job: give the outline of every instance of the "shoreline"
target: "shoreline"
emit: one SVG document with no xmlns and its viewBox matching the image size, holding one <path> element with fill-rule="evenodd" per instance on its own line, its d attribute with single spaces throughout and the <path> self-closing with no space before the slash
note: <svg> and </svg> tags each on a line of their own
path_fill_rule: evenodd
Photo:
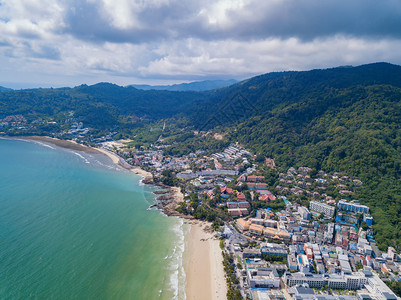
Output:
<svg viewBox="0 0 401 300">
<path fill-rule="evenodd" d="M 53 144 L 60 147 L 68 149 L 90 153 L 100 153 L 109 157 L 113 163 L 122 168 L 141 176 L 143 184 L 150 184 L 168 189 L 167 193 L 156 198 L 155 204 L 151 207 L 156 207 L 168 216 L 174 216 L 186 219 L 195 219 L 191 216 L 185 215 L 180 213 L 175 210 L 178 207 L 179 203 L 183 201 L 184 196 L 179 187 L 171 187 L 158 182 L 154 182 L 153 175 L 149 172 L 137 167 L 129 165 L 125 160 L 116 154 L 105 149 L 83 145 L 71 140 L 63 140 L 46 136 L 2 136 L 6 139 L 14 139 L 29 140 L 43 142 Z"/>
<path fill-rule="evenodd" d="M 179 187 L 175 187 L 167 186 L 161 183 L 154 182 L 152 174 L 138 167 L 133 167 L 129 165 L 120 157 L 116 154 L 105 149 L 86 146 L 70 140 L 62 140 L 55 138 L 44 136 L 21 136 L 13 137 L 5 136 L 6 139 L 17 139 L 38 141 L 53 144 L 63 148 L 90 153 L 100 153 L 109 157 L 115 165 L 141 176 L 143 184 L 152 184 L 169 190 L 165 193 L 155 193 L 155 203 L 150 207 L 155 207 L 161 211 L 164 215 L 178 217 L 189 221 L 190 230 L 185 237 L 185 247 L 182 259 L 186 276 L 185 293 L 187 299 L 226 299 L 226 293 L 227 289 L 223 264 L 223 259 L 219 245 L 219 240 L 214 237 L 214 233 L 210 231 L 210 225 L 208 222 L 197 220 L 192 216 L 182 214 L 176 211 L 179 204 L 185 199 Z"/>
<path fill-rule="evenodd" d="M 142 169 L 138 167 L 134 167 L 129 165 L 120 157 L 116 154 L 112 152 L 102 148 L 94 148 L 90 147 L 96 150 L 101 153 L 109 157 L 113 162 L 115 164 L 123 168 L 143 177 L 143 182 L 146 184 L 152 184 L 153 182 L 153 175 L 149 172 Z"/>
<path fill-rule="evenodd" d="M 3 136 L 3 138 L 13 140 L 27 140 L 43 142 L 53 144 L 60 147 L 72 150 L 83 151 L 89 153 L 94 153 L 99 152 L 95 149 L 97 148 L 90 147 L 83 145 L 71 140 L 63 140 L 46 136 Z"/>
<path fill-rule="evenodd" d="M 168 190 L 167 192 L 159 195 L 156 199 L 155 204 L 151 205 L 151 207 L 156 207 L 162 211 L 165 215 L 170 216 L 174 216 L 179 217 L 183 219 L 195 219 L 191 216 L 185 215 L 175 210 L 183 200 L 184 202 L 184 196 L 181 191 L 179 187 L 173 187 L 165 185 L 159 182 L 154 182 L 153 175 L 149 172 L 142 169 L 138 167 L 134 167 L 129 165 L 120 157 L 116 154 L 110 151 L 100 148 L 93 148 L 106 155 L 117 165 L 134 173 L 143 177 L 142 183 L 149 184 L 164 188 Z"/>
</svg>

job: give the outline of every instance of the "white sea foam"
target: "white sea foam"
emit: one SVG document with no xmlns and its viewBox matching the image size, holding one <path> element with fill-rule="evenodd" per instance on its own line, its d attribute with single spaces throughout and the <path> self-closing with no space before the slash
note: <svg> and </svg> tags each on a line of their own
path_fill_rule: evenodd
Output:
<svg viewBox="0 0 401 300">
<path fill-rule="evenodd" d="M 110 170 L 127 173 L 128 171 L 123 168 L 122 168 L 118 166 L 113 163 L 112 164 L 108 163 L 105 163 L 97 159 L 94 156 L 90 156 L 92 163 L 94 163 L 94 164 L 107 169 Z"/>
<path fill-rule="evenodd" d="M 73 153 L 84 160 L 85 163 L 90 164 L 90 162 L 83 156 L 81 154 L 74 151 L 71 152 Z"/>
<path fill-rule="evenodd" d="M 37 141 L 34 141 L 34 143 L 38 144 L 45 147 L 55 150 L 56 150 L 56 148 L 48 144 Z"/>
<path fill-rule="evenodd" d="M 119 170 L 119 168 L 117 168 L 108 164 L 105 164 L 98 160 L 95 160 L 95 162 L 96 164 L 101 166 L 102 167 L 112 170 Z"/>
<path fill-rule="evenodd" d="M 169 285 L 174 295 L 172 299 L 186 299 L 185 290 L 186 280 L 186 276 L 184 268 L 183 257 L 184 252 L 185 248 L 185 241 L 186 227 L 182 219 L 177 218 L 177 223 L 172 229 L 172 230 L 176 237 L 175 245 L 171 255 L 167 256 L 170 260 L 169 269 L 170 272 Z"/>
</svg>

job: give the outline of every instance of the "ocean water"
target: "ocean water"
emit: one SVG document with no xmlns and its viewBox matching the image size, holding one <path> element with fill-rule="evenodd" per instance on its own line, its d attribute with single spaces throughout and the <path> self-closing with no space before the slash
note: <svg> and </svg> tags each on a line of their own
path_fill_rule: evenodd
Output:
<svg viewBox="0 0 401 300">
<path fill-rule="evenodd" d="M 140 177 L 117 167 L 105 155 L 73 151 L 37 142 L 0 139 L 0 299 L 185 299 L 185 274 L 182 263 L 185 234 L 189 229 L 182 220 L 165 216 L 156 210 L 148 210 L 149 205 L 153 203 L 155 196 L 152 192 L 158 188 L 141 184 Z"/>
</svg>

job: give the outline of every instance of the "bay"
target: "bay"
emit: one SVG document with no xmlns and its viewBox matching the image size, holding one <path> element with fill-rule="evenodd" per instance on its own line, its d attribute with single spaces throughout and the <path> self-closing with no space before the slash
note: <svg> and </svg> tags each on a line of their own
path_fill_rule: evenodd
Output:
<svg viewBox="0 0 401 300">
<path fill-rule="evenodd" d="M 181 219 L 165 217 L 158 211 L 147 209 L 154 200 L 155 187 L 142 185 L 139 176 L 116 167 L 105 155 L 73 151 L 42 143 L 1 139 L 0 144 L 0 298 L 7 299 L 185 299 L 185 275 L 182 265 L 182 254 L 184 250 L 184 236 L 188 229 Z"/>
</svg>

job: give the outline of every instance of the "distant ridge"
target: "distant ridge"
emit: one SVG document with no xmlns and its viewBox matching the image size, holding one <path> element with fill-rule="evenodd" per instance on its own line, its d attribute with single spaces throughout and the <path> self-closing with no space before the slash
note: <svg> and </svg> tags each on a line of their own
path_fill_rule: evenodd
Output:
<svg viewBox="0 0 401 300">
<path fill-rule="evenodd" d="M 8 91 L 12 91 L 13 89 L 8 88 L 0 86 L 0 92 Z"/>
<path fill-rule="evenodd" d="M 229 86 L 233 84 L 237 83 L 237 81 L 233 79 L 228 80 L 208 80 L 196 82 L 178 84 L 170 85 L 154 85 L 156 86 L 148 85 L 129 85 L 129 87 L 133 87 L 137 89 L 146 90 L 156 90 L 179 91 L 206 91 Z"/>
</svg>

